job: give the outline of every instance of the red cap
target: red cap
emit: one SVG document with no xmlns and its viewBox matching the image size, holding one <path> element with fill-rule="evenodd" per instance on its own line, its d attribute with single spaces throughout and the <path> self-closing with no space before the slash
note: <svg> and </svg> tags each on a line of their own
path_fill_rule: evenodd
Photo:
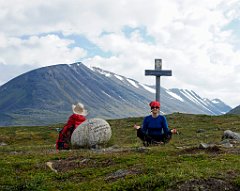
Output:
<svg viewBox="0 0 240 191">
<path fill-rule="evenodd" d="M 157 101 L 153 101 L 151 102 L 150 102 L 149 106 L 152 107 L 160 107 L 160 103 Z"/>
</svg>

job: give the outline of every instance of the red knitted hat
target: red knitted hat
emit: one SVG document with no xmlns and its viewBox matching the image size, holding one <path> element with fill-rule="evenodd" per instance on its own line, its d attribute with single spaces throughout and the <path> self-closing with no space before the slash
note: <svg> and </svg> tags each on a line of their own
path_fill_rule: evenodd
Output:
<svg viewBox="0 0 240 191">
<path fill-rule="evenodd" d="M 149 106 L 152 107 L 160 107 L 160 103 L 157 101 L 153 101 L 151 102 L 150 102 Z"/>
</svg>

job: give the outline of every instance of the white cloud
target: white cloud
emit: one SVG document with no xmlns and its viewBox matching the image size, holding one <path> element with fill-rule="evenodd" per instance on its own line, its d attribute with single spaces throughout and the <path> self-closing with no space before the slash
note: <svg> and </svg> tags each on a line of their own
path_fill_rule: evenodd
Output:
<svg viewBox="0 0 240 191">
<path fill-rule="evenodd" d="M 40 37 L 36 36 L 32 36 L 26 39 L 23 39 L 15 37 L 8 38 L 5 47 L 0 48 L 0 56 L 7 64 L 12 65 L 29 65 L 42 66 L 60 63 L 67 63 L 78 60 L 80 58 L 86 56 L 86 51 L 79 47 L 69 48 L 69 46 L 74 42 L 71 40 L 61 39 L 55 35 L 47 35 Z"/>
<path fill-rule="evenodd" d="M 229 104 L 235 106 L 240 104 L 240 100 L 235 92 L 239 92 L 239 61 L 240 56 L 239 37 L 236 32 L 236 28 L 227 27 L 232 21 L 240 19 L 240 4 L 238 0 L 204 0 L 200 1 L 190 0 L 176 0 L 162 1 L 154 0 L 150 2 L 146 0 L 115 1 L 107 0 L 98 1 L 92 0 L 87 1 L 63 0 L 42 1 L 42 0 L 27 1 L 22 0 L 17 3 L 12 0 L 4 1 L 0 0 L 0 23 L 1 27 L 0 40 L 0 62 L 6 66 L 15 65 L 36 67 L 60 63 L 69 63 L 81 60 L 88 65 L 94 65 L 137 80 L 143 83 L 155 83 L 154 77 L 144 77 L 144 70 L 154 68 L 154 58 L 163 58 L 163 69 L 172 69 L 173 77 L 164 77 L 161 84 L 168 88 L 175 87 L 192 89 L 201 95 L 212 98 L 217 97 Z M 106 58 L 96 55 L 90 57 L 82 44 L 67 37 L 72 34 L 84 36 L 103 51 L 111 53 L 110 57 Z M 146 35 L 152 38 L 155 42 L 148 42 L 142 34 L 141 28 L 145 29 Z M 125 26 L 137 28 L 127 35 L 123 31 Z"/>
</svg>

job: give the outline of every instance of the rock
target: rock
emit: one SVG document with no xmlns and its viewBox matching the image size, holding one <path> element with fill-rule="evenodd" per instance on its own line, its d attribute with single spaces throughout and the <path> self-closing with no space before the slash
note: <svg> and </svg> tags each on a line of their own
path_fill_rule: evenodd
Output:
<svg viewBox="0 0 240 191">
<path fill-rule="evenodd" d="M 200 143 L 199 148 L 200 149 L 204 149 L 213 148 L 217 146 L 214 144 Z"/>
<path fill-rule="evenodd" d="M 207 131 L 203 129 L 202 129 L 198 129 L 197 128 L 196 133 L 203 133 Z"/>
<path fill-rule="evenodd" d="M 204 149 L 209 148 L 209 144 L 204 143 L 200 143 L 199 147 L 200 149 Z"/>
<path fill-rule="evenodd" d="M 110 125 L 104 119 L 98 118 L 93 118 L 87 120 L 78 126 L 74 131 L 71 137 L 71 143 L 73 146 L 84 147 L 92 147 L 97 145 L 100 144 L 108 142 L 110 140 L 112 133 Z"/>
<path fill-rule="evenodd" d="M 222 147 L 227 148 L 232 148 L 233 146 L 230 142 L 228 143 L 221 144 Z"/>
<path fill-rule="evenodd" d="M 226 144 L 230 143 L 230 140 L 229 139 L 225 139 L 223 140 L 218 144 Z"/>
<path fill-rule="evenodd" d="M 229 139 L 224 139 L 224 140 L 222 140 L 219 144 L 221 147 L 230 148 L 233 147 L 233 144 L 231 144 L 232 141 L 229 140 Z M 234 141 L 233 141 L 234 142 Z"/>
<path fill-rule="evenodd" d="M 235 132 L 230 131 L 232 130 L 227 130 L 223 132 L 225 133 L 224 134 L 222 138 L 225 139 L 232 139 L 240 141 L 240 134 Z"/>
<path fill-rule="evenodd" d="M 7 144 L 3 142 L 2 143 L 1 141 L 0 146 L 6 146 Z"/>
<path fill-rule="evenodd" d="M 53 163 L 51 162 L 46 162 L 46 164 L 50 169 L 56 173 L 57 173 L 57 170 L 53 168 Z"/>
</svg>

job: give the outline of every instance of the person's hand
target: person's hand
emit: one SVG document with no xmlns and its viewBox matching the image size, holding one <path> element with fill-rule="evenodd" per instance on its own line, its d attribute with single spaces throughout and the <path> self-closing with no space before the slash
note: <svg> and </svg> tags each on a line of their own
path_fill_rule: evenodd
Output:
<svg viewBox="0 0 240 191">
<path fill-rule="evenodd" d="M 139 129 L 141 127 L 135 124 L 134 127 L 135 129 Z"/>
<path fill-rule="evenodd" d="M 172 134 L 178 134 L 178 132 L 175 128 L 171 130 Z"/>
</svg>

